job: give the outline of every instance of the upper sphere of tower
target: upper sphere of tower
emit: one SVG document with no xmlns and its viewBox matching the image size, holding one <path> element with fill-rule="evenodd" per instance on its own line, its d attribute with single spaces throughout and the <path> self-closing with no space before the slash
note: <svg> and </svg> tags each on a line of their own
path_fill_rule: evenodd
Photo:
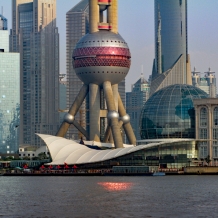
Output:
<svg viewBox="0 0 218 218">
<path fill-rule="evenodd" d="M 77 75 L 82 81 L 86 84 L 92 83 L 100 85 L 105 81 L 109 81 L 113 84 L 116 84 L 123 80 L 127 74 L 129 70 L 131 62 L 131 56 L 128 45 L 122 37 L 118 34 L 108 31 L 103 30 L 90 34 L 88 34 L 81 38 L 77 44 L 73 52 L 73 65 Z"/>
<path fill-rule="evenodd" d="M 75 49 L 87 47 L 117 47 L 129 49 L 128 45 L 127 44 L 120 34 L 116 34 L 112 32 L 105 30 L 101 30 L 99 31 L 91 34 L 87 34 L 81 38 L 78 42 L 75 47 Z"/>
</svg>

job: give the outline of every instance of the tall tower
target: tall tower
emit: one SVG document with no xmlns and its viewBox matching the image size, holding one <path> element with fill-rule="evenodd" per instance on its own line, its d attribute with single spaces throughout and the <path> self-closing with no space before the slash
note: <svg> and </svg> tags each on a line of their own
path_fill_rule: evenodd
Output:
<svg viewBox="0 0 218 218">
<path fill-rule="evenodd" d="M 123 147 L 121 127 L 123 127 L 128 139 L 131 144 L 135 144 L 136 140 L 131 126 L 129 117 L 126 112 L 118 90 L 118 83 L 125 79 L 130 67 L 131 59 L 130 51 L 127 44 L 124 40 L 118 33 L 117 4 L 117 0 L 89 0 L 89 20 L 90 22 L 89 33 L 80 39 L 73 52 L 73 66 L 78 77 L 84 83 L 81 89 L 64 120 L 56 136 L 64 137 L 70 125 L 73 124 L 87 139 L 92 140 L 105 142 L 114 141 L 115 147 L 119 148 Z M 87 128 L 86 130 L 75 120 L 75 116 L 87 95 L 89 95 L 89 108 Z"/>
<path fill-rule="evenodd" d="M 152 75 L 151 91 L 151 95 L 158 90 L 166 86 L 178 83 L 179 84 L 192 84 L 191 75 L 190 63 L 190 59 L 188 54 L 187 37 L 187 0 L 155 0 L 155 57 Z"/>
<path fill-rule="evenodd" d="M 89 32 L 89 0 L 83 0 L 79 2 L 79 3 L 66 13 L 66 61 L 67 83 L 67 108 L 71 108 L 72 102 L 76 97 L 83 84 L 81 80 L 77 76 L 72 64 L 72 56 L 73 50 L 81 37 L 85 35 Z M 86 107 L 87 105 L 85 100 L 80 108 L 78 113 L 75 118 L 80 124 L 84 128 L 86 128 Z M 71 126 L 68 130 L 67 134 L 67 138 L 79 139 L 81 137 L 81 133 L 75 128 Z"/>
<path fill-rule="evenodd" d="M 12 0 L 12 28 L 10 36 L 10 51 L 19 52 L 21 56 L 20 67 L 20 82 L 21 104 L 20 143 L 38 146 L 45 144 L 34 134 L 38 132 L 50 134 L 55 134 L 58 128 L 59 122 L 59 116 L 58 112 L 59 104 L 59 38 L 58 29 L 56 26 L 56 0 Z"/>
</svg>

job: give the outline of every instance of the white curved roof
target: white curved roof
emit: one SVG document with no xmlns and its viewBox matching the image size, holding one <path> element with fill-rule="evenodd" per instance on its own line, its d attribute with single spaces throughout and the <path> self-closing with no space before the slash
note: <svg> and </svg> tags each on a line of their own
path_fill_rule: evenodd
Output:
<svg viewBox="0 0 218 218">
<path fill-rule="evenodd" d="M 77 164 L 81 164 L 94 163 L 112 159 L 118 157 L 137 151 L 145 148 L 154 147 L 158 145 L 164 144 L 167 142 L 152 143 L 144 145 L 140 145 L 135 147 L 120 148 L 116 149 L 104 150 L 96 150 L 89 148 L 74 141 L 70 140 L 60 137 L 50 135 L 38 134 L 37 134 L 46 144 L 49 150 L 52 160 L 51 165 L 62 165 L 66 163 L 70 165 Z M 177 139 L 179 140 L 167 141 L 168 142 L 166 143 L 184 141 L 193 141 L 193 139 Z"/>
</svg>

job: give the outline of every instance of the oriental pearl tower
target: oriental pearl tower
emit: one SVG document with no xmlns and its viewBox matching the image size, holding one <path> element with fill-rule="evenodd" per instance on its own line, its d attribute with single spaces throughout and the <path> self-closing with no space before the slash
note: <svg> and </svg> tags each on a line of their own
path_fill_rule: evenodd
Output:
<svg viewBox="0 0 218 218">
<path fill-rule="evenodd" d="M 56 135 L 60 137 L 64 137 L 70 125 L 73 124 L 88 140 L 92 140 L 100 142 L 114 142 L 115 148 L 123 148 L 123 140 L 121 128 L 123 128 L 130 144 L 136 145 L 136 139 L 130 124 L 130 119 L 125 109 L 118 90 L 118 83 L 124 79 L 128 73 L 131 62 L 131 56 L 130 51 L 126 42 L 118 33 L 118 5 L 117 0 L 89 0 L 89 20 L 90 22 L 89 33 L 80 39 L 75 48 L 72 55 L 72 63 L 76 73 L 79 78 L 83 83 L 83 85 L 67 114 L 65 115 L 64 120 L 59 130 Z M 88 119 L 89 127 L 86 131 L 74 118 L 87 95 L 88 97 Z"/>
</svg>

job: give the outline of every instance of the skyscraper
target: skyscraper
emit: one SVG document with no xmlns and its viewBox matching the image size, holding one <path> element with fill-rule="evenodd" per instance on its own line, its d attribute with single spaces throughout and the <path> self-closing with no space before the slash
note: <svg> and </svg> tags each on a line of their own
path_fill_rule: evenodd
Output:
<svg viewBox="0 0 218 218">
<path fill-rule="evenodd" d="M 20 55 L 17 53 L 13 53 L 9 52 L 9 33 L 7 29 L 7 19 L 0 14 L 0 70 L 1 74 L 0 85 L 0 154 L 14 155 L 13 154 L 18 152 L 18 146 L 19 148 L 18 141 L 19 133 L 18 133 L 20 117 L 20 70 L 19 72 L 20 66 Z"/>
<path fill-rule="evenodd" d="M 20 67 L 20 87 L 21 99 L 20 116 L 21 120 L 20 125 L 20 143 L 40 146 L 43 142 L 34 134 L 36 133 L 55 134 L 59 124 L 59 116 L 58 112 L 59 104 L 59 38 L 58 29 L 56 26 L 56 0 L 12 0 L 12 28 L 10 36 L 10 51 L 19 52 L 21 56 Z"/>
<path fill-rule="evenodd" d="M 66 17 L 66 64 L 67 70 L 66 68 L 67 76 L 67 108 L 70 108 L 72 102 L 76 97 L 83 84 L 81 80 L 77 76 L 73 68 L 72 61 L 72 56 L 73 50 L 80 38 L 88 33 L 89 29 L 89 0 L 81 0 L 77 5 L 67 12 Z M 86 102 L 83 102 L 79 112 L 75 118 L 80 124 L 84 128 L 86 128 Z M 71 126 L 68 131 L 67 138 L 77 139 L 81 137 L 80 133 L 75 127 Z"/>
<path fill-rule="evenodd" d="M 151 95 L 156 91 L 166 86 L 178 83 L 179 84 L 191 84 L 191 79 L 190 60 L 188 55 L 187 36 L 187 0 L 155 0 L 155 59 L 153 65 L 152 77 L 151 88 Z"/>
<path fill-rule="evenodd" d="M 127 92 L 126 95 L 126 110 L 130 117 L 130 122 L 131 124 L 137 140 L 141 140 L 139 128 L 140 118 L 141 111 L 145 102 L 148 100 L 149 96 L 150 89 L 150 85 L 142 75 L 140 79 L 139 79 L 132 85 L 132 89 L 131 92 Z"/>
</svg>

